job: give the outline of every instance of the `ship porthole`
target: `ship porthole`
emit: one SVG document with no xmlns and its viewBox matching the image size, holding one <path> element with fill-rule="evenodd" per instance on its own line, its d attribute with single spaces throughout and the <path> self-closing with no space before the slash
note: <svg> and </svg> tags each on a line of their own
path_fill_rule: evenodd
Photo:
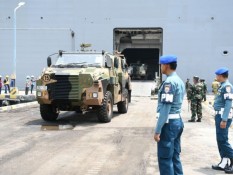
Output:
<svg viewBox="0 0 233 175">
<path fill-rule="evenodd" d="M 226 50 L 224 50 L 223 53 L 223 55 L 228 55 L 229 52 Z"/>
</svg>

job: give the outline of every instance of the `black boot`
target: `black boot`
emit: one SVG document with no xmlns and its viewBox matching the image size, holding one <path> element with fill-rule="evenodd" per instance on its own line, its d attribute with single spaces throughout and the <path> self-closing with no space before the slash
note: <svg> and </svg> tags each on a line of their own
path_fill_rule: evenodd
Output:
<svg viewBox="0 0 233 175">
<path fill-rule="evenodd" d="M 231 163 L 229 164 L 231 165 L 226 168 L 225 169 L 225 173 L 228 174 L 233 174 L 233 159 L 231 157 L 230 161 Z"/>
<path fill-rule="evenodd" d="M 199 118 L 195 121 L 197 122 L 201 122 L 201 118 Z"/>
<path fill-rule="evenodd" d="M 191 119 L 189 120 L 187 121 L 189 122 L 195 122 L 195 119 Z"/>
<path fill-rule="evenodd" d="M 212 165 L 212 169 L 216 170 L 225 171 L 228 167 L 228 158 L 222 158 L 219 164 L 215 165 Z"/>
</svg>

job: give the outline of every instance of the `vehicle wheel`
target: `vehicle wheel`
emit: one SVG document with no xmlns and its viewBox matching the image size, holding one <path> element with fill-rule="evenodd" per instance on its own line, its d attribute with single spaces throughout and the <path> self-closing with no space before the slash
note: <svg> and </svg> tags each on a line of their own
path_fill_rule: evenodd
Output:
<svg viewBox="0 0 233 175">
<path fill-rule="evenodd" d="M 9 106 L 10 104 L 11 103 L 7 100 L 3 100 L 2 102 L 2 106 Z"/>
<path fill-rule="evenodd" d="M 127 89 L 125 90 L 123 95 L 125 96 L 125 101 L 118 102 L 117 104 L 118 112 L 121 113 L 127 113 L 128 109 L 129 96 L 128 95 L 128 90 Z"/>
<path fill-rule="evenodd" d="M 112 96 L 111 92 L 107 91 L 105 95 L 103 103 L 101 107 L 99 108 L 98 113 L 98 120 L 101 122 L 106 123 L 111 121 L 113 114 L 113 103 Z"/>
<path fill-rule="evenodd" d="M 131 103 L 131 90 L 129 90 L 128 93 L 128 102 Z"/>
<path fill-rule="evenodd" d="M 56 112 L 52 105 L 46 104 L 41 104 L 40 107 L 40 111 L 42 119 L 46 121 L 55 121 L 57 118 L 59 114 L 60 113 Z"/>
<path fill-rule="evenodd" d="M 82 113 L 82 110 L 79 108 L 78 108 L 74 111 L 77 113 Z"/>
</svg>

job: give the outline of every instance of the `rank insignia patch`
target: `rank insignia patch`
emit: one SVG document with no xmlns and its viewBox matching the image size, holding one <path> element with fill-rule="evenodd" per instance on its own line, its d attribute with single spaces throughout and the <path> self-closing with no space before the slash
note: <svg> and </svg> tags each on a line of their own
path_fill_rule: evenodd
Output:
<svg viewBox="0 0 233 175">
<path fill-rule="evenodd" d="M 226 92 L 229 93 L 231 92 L 231 86 L 226 86 Z"/>
<path fill-rule="evenodd" d="M 166 83 L 165 85 L 164 83 L 163 90 L 161 93 L 161 102 L 164 103 L 172 103 L 173 102 L 173 98 L 172 87 L 170 83 Z"/>
<path fill-rule="evenodd" d="M 165 85 L 164 90 L 165 93 L 169 93 L 171 89 L 171 86 L 169 85 Z"/>
</svg>

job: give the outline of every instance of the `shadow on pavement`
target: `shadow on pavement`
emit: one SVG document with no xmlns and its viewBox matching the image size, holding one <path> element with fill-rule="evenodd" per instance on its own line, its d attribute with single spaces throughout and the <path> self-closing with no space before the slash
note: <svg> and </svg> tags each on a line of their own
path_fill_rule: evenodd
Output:
<svg viewBox="0 0 233 175">
<path fill-rule="evenodd" d="M 72 130 L 74 127 L 79 126 L 91 126 L 105 124 L 107 123 L 103 123 L 99 122 L 97 116 L 95 112 L 88 112 L 84 114 L 68 111 L 66 112 L 62 112 L 59 116 L 57 120 L 53 122 L 44 121 L 42 118 L 35 120 L 30 121 L 25 124 L 26 125 L 41 125 L 41 130 Z M 118 112 L 113 112 L 113 115 L 112 120 L 120 115 Z"/>
<path fill-rule="evenodd" d="M 198 169 L 193 169 L 197 171 L 195 172 L 198 172 L 204 175 L 218 175 L 225 174 L 225 172 L 223 171 L 214 170 L 210 167 L 212 166 L 211 163 L 209 167 L 201 167 Z"/>
</svg>

